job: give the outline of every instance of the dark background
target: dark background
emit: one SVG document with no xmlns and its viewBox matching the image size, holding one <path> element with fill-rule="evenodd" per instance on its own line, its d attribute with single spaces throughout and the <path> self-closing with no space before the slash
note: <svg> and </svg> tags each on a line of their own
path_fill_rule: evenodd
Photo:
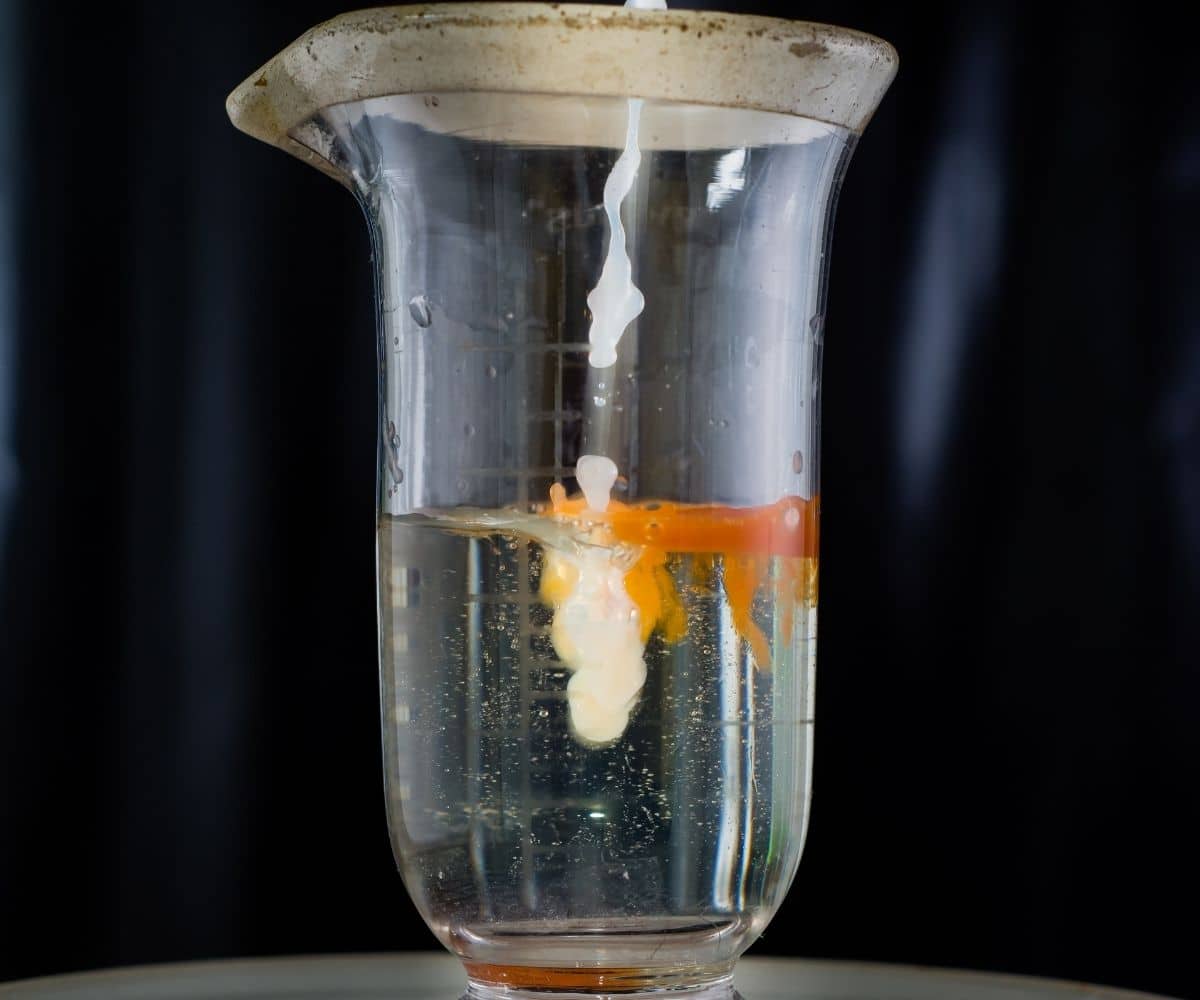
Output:
<svg viewBox="0 0 1200 1000">
<path fill-rule="evenodd" d="M 725 8 L 843 23 L 889 38 L 902 54 L 901 72 L 850 164 L 836 227 L 826 338 L 821 625 L 815 803 L 810 838 L 795 886 L 757 951 L 954 965 L 1078 978 L 1200 996 L 1196 959 L 1200 754 L 1200 97 L 1193 45 L 1183 30 L 1086 5 L 819 3 L 732 3 Z M 314 171 L 234 131 L 222 110 L 226 92 L 288 41 L 343 7 L 330 1 L 88 4 L 0 0 L 0 978 L 187 957 L 432 947 L 389 857 L 380 780 L 373 593 L 374 339 L 366 226 L 348 194 Z"/>
</svg>

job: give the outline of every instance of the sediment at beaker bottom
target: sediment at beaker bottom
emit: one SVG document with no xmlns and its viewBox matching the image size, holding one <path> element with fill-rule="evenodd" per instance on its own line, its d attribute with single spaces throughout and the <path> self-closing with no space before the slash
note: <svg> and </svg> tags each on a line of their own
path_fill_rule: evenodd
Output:
<svg viewBox="0 0 1200 1000">
<path fill-rule="evenodd" d="M 610 996 L 614 994 L 634 998 L 665 993 L 715 1000 L 732 996 L 732 963 L 714 966 L 655 967 L 651 969 L 632 967 L 563 967 L 498 965 L 464 962 L 469 979 L 469 997 L 490 1000 L 501 998 L 508 1000 L 523 997 L 586 997 L 592 995 Z"/>
<path fill-rule="evenodd" d="M 530 995 L 586 996 L 590 994 L 649 994 L 680 991 L 711 997 L 731 996 L 733 962 L 752 939 L 751 917 L 745 915 L 710 921 L 675 919 L 638 920 L 596 921 L 591 927 L 577 921 L 522 922 L 467 929 L 453 935 L 452 946 L 463 962 L 471 982 L 472 997 L 513 996 L 513 991 L 529 991 Z"/>
</svg>

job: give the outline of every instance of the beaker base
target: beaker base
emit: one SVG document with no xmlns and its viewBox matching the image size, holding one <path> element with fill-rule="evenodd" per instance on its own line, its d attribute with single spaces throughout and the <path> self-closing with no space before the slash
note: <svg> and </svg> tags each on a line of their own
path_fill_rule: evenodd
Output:
<svg viewBox="0 0 1200 1000">
<path fill-rule="evenodd" d="M 563 1000 L 575 998 L 619 997 L 623 1000 L 664 996 L 681 997 L 697 1000 L 732 1000 L 732 965 L 646 969 L 635 968 L 553 967 L 501 965 L 464 962 L 469 980 L 468 998 L 475 1000 Z"/>
</svg>

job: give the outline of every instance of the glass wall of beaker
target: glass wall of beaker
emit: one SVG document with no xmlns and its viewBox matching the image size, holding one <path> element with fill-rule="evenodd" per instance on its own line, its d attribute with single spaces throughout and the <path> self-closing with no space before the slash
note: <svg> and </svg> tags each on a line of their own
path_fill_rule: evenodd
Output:
<svg viewBox="0 0 1200 1000">
<path fill-rule="evenodd" d="M 441 93 L 385 97 L 326 108 L 295 134 L 351 177 L 372 229 L 379 304 L 380 437 L 378 551 L 381 679 L 388 816 L 397 860 L 422 916 L 480 984 L 532 988 L 634 988 L 721 980 L 770 919 L 798 867 L 808 813 L 816 617 L 819 396 L 825 267 L 834 198 L 854 140 L 846 129 L 790 115 L 653 101 L 637 103 L 637 169 L 618 207 L 630 280 L 644 304 L 599 360 L 595 298 L 614 243 L 610 176 L 630 144 L 631 101 L 558 95 Z M 582 460 L 604 460 L 598 498 L 583 494 Z"/>
</svg>

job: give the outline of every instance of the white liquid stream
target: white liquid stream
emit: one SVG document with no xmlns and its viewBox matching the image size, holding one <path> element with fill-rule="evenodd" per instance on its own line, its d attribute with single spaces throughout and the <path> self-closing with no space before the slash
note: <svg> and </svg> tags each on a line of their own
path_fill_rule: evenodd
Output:
<svg viewBox="0 0 1200 1000">
<path fill-rule="evenodd" d="M 609 230 L 608 249 L 599 281 L 586 300 L 593 317 L 589 333 L 589 364 L 597 368 L 609 368 L 617 361 L 616 347 L 625 329 L 644 309 L 644 295 L 632 282 L 632 265 L 627 253 L 625 233 L 620 214 L 621 205 L 633 185 L 641 158 L 638 142 L 638 129 L 642 104 L 641 99 L 630 99 L 625 147 L 612 169 L 605 183 L 603 199 Z"/>
<path fill-rule="evenodd" d="M 598 544 L 570 553 L 546 548 L 546 572 L 568 573 L 576 578 L 573 588 L 556 610 L 550 635 L 557 654 L 572 673 L 567 689 L 570 720 L 577 737 L 588 743 L 605 744 L 617 739 L 624 731 L 646 678 L 640 614 L 624 587 L 625 569 L 614 561 L 612 551 Z M 609 231 L 609 241 L 600 279 L 586 299 L 593 318 L 589 332 L 589 364 L 598 369 L 616 364 L 618 343 L 626 328 L 644 310 L 644 294 L 634 285 L 620 207 L 634 184 L 641 159 L 638 136 L 642 99 L 629 99 L 625 146 L 605 182 L 603 200 Z M 583 455 L 578 462 L 575 473 L 590 511 L 605 512 L 618 472 L 616 464 L 604 455 Z M 625 7 L 666 9 L 665 0 L 627 0 Z"/>
<path fill-rule="evenodd" d="M 634 98 L 628 100 L 628 116 L 625 146 L 604 184 L 603 201 L 609 229 L 609 243 L 600 279 L 586 299 L 593 318 L 589 334 L 589 364 L 597 368 L 611 367 L 617 360 L 616 348 L 625 329 L 644 310 L 644 295 L 632 282 L 632 267 L 627 253 L 625 233 L 620 213 L 622 203 L 632 188 L 641 159 L 638 136 L 642 99 Z M 624 6 L 645 9 L 666 9 L 666 0 L 627 0 Z"/>
</svg>

